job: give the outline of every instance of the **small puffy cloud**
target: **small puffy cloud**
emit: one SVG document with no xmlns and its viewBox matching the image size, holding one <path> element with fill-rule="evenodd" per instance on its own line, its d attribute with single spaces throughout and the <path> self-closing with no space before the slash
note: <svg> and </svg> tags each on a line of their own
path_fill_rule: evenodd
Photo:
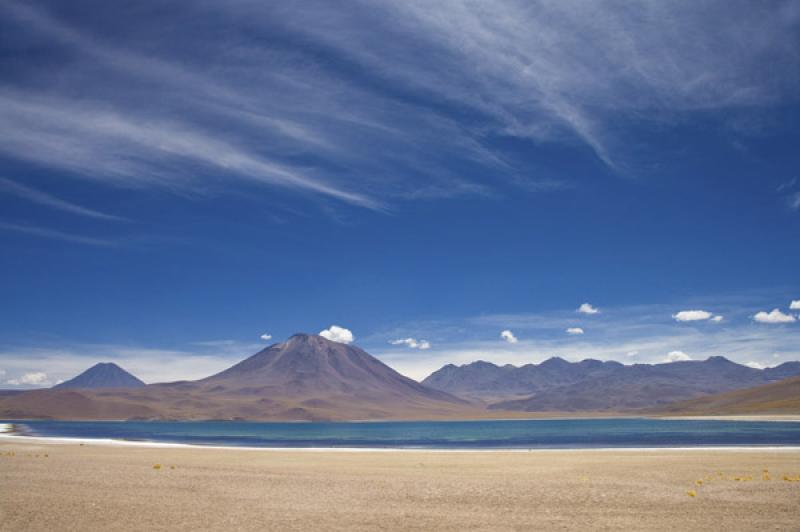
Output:
<svg viewBox="0 0 800 532">
<path fill-rule="evenodd" d="M 747 366 L 754 369 L 758 369 L 760 370 L 765 369 L 765 365 L 761 363 L 753 361 L 751 361 L 746 363 L 746 367 Z"/>
<path fill-rule="evenodd" d="M 518 342 L 518 338 L 509 330 L 504 330 L 500 333 L 500 337 L 504 340 L 509 343 L 516 343 Z"/>
<path fill-rule="evenodd" d="M 272 335 L 267 333 L 265 333 L 260 336 L 261 340 L 268 341 L 272 339 Z"/>
<path fill-rule="evenodd" d="M 718 323 L 722 322 L 724 318 L 723 317 L 722 315 L 716 315 L 711 318 L 710 317 L 710 321 L 715 322 L 713 323 Z"/>
<path fill-rule="evenodd" d="M 785 314 L 776 308 L 769 312 L 761 311 L 755 314 L 753 318 L 756 322 L 763 323 L 772 324 L 791 323 L 796 321 L 795 317 L 789 314 Z"/>
<path fill-rule="evenodd" d="M 702 310 L 684 310 L 672 315 L 673 319 L 680 322 L 697 321 L 708 320 L 712 318 L 712 313 Z"/>
<path fill-rule="evenodd" d="M 626 355 L 628 357 L 634 357 L 638 356 L 639 352 L 637 351 L 629 351 L 631 352 L 627 352 Z"/>
<path fill-rule="evenodd" d="M 588 302 L 580 305 L 580 306 L 577 310 L 577 312 L 591 315 L 596 314 L 600 312 L 598 308 L 594 307 L 589 303 Z"/>
<path fill-rule="evenodd" d="M 332 325 L 327 329 L 320 331 L 319 335 L 329 340 L 340 343 L 349 344 L 354 341 L 354 337 L 351 331 L 345 328 L 336 325 Z"/>
<path fill-rule="evenodd" d="M 691 357 L 684 352 L 680 351 L 670 351 L 665 360 L 667 362 L 690 361 Z"/>
<path fill-rule="evenodd" d="M 584 334 L 584 330 L 582 328 L 578 327 L 569 327 L 571 328 L 567 328 L 565 332 L 568 334 L 573 335 L 580 335 Z"/>
<path fill-rule="evenodd" d="M 800 310 L 800 300 L 792 300 L 789 308 L 792 310 Z"/>
<path fill-rule="evenodd" d="M 410 348 L 424 350 L 428 349 L 432 346 L 428 341 L 424 340 L 419 340 L 408 337 L 410 338 L 399 339 L 388 342 L 393 345 L 404 345 Z"/>
<path fill-rule="evenodd" d="M 45 385 L 49 384 L 47 379 L 47 375 L 43 372 L 30 372 L 24 374 L 18 378 L 7 381 L 7 383 L 13 385 L 17 386 L 22 385 Z"/>
</svg>

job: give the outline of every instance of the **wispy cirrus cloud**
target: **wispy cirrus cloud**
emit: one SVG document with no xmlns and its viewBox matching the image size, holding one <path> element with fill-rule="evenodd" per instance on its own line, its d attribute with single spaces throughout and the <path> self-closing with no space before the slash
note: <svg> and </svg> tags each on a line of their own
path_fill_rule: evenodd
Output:
<svg viewBox="0 0 800 532">
<path fill-rule="evenodd" d="M 369 9 L 355 14 L 317 4 L 278 13 L 282 22 L 327 46 L 333 47 L 380 76 L 409 91 L 421 92 L 450 104 L 466 107 L 487 118 L 486 128 L 499 134 L 545 141 L 576 139 L 586 144 L 612 169 L 625 164 L 626 153 L 610 122 L 620 118 L 667 123 L 688 111 L 743 108 L 766 104 L 789 96 L 799 80 L 796 72 L 778 76 L 763 76 L 765 54 L 796 65 L 797 58 L 793 51 L 800 9 L 791 3 L 755 8 L 748 2 L 714 2 L 701 5 L 690 2 L 605 3 L 588 6 L 583 3 L 508 2 L 490 3 L 408 1 L 371 3 Z M 273 16 L 271 11 L 241 3 L 236 9 Z M 325 19 L 325 25 L 307 24 L 315 16 Z"/>
<path fill-rule="evenodd" d="M 8 179 L 0 177 L 0 193 L 4 193 L 11 194 L 29 201 L 67 212 L 83 216 L 105 220 L 118 221 L 124 221 L 124 218 L 108 214 L 73 203 L 44 192 Z"/>
<path fill-rule="evenodd" d="M 125 113 L 110 112 L 59 98 L 32 99 L 17 93 L 0 93 L 0 117 L 6 125 L 0 129 L 1 151 L 23 158 L 106 180 L 110 178 L 127 184 L 133 179 L 136 183 L 165 181 L 174 186 L 176 174 L 184 181 L 191 177 L 179 169 L 181 162 L 190 162 L 256 183 L 271 184 L 304 189 L 370 208 L 380 208 L 377 202 L 361 194 L 348 192 L 307 176 L 296 170 L 241 149 L 225 141 L 180 124 L 156 119 L 140 119 Z"/>
<path fill-rule="evenodd" d="M 421 201 L 465 195 L 491 195 L 499 182 L 537 190 L 562 187 L 565 178 L 497 147 L 498 138 L 589 149 L 610 168 L 624 172 L 634 154 L 648 151 L 620 132 L 617 123 L 672 125 L 688 112 L 737 109 L 743 112 L 795 97 L 798 80 L 795 49 L 798 8 L 790 2 L 755 7 L 745 2 L 608 3 L 592 6 L 564 3 L 374 2 L 347 9 L 324 2 L 284 5 L 245 2 L 197 3 L 160 13 L 155 25 L 147 7 L 120 12 L 100 5 L 91 18 L 69 17 L 58 3 L 3 2 L 6 38 L 20 59 L 0 84 L 0 143 L 6 157 L 26 160 L 106 184 L 130 187 L 158 186 L 207 192 L 215 187 L 275 186 L 380 211 L 395 201 Z M 763 76 L 765 55 L 781 66 Z"/>
<path fill-rule="evenodd" d="M 204 181 L 222 176 L 251 183 L 287 187 L 371 209 L 385 208 L 378 196 L 401 199 L 487 193 L 485 188 L 450 171 L 443 162 L 455 155 L 495 167 L 506 164 L 448 118 L 386 98 L 332 72 L 309 66 L 302 50 L 286 51 L 284 47 L 246 45 L 239 43 L 237 26 L 227 26 L 228 37 L 206 55 L 174 57 L 174 43 L 132 39 L 125 47 L 92 35 L 92 30 L 75 27 L 30 4 L 10 2 L 2 8 L 35 31 L 26 38 L 59 42 L 67 48 L 68 62 L 90 57 L 92 62 L 62 74 L 58 96 L 44 90 L 7 87 L 0 102 L 7 127 L 0 130 L 7 155 L 58 168 L 108 184 L 137 187 L 153 185 L 207 190 Z M 147 32 L 148 21 L 129 20 L 133 35 Z M 160 53 L 136 50 L 151 44 L 163 47 Z M 197 13 L 198 19 L 220 20 L 217 14 Z M 424 177 L 421 181 L 406 182 L 413 175 Z"/>
<path fill-rule="evenodd" d="M 791 210 L 800 210 L 800 191 L 798 185 L 798 178 L 795 177 L 790 180 L 780 184 L 776 189 L 777 192 L 783 196 L 788 206 Z"/>
<path fill-rule="evenodd" d="M 101 247 L 115 247 L 117 243 L 111 240 L 74 234 L 36 226 L 0 222 L 0 230 L 9 231 L 26 234 L 42 238 L 76 243 Z"/>
</svg>

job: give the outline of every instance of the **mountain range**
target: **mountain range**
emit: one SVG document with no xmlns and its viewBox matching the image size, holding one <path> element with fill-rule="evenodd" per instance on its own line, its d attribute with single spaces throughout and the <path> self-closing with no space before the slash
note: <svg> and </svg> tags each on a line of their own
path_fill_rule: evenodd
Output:
<svg viewBox="0 0 800 532">
<path fill-rule="evenodd" d="M 523 417 L 565 413 L 595 415 L 631 414 L 679 415 L 683 411 L 742 412 L 748 408 L 758 408 L 761 413 L 772 410 L 800 412 L 800 380 L 800 361 L 762 370 L 739 365 L 723 357 L 651 365 L 585 360 L 574 363 L 558 358 L 519 367 L 479 361 L 462 366 L 446 365 L 420 383 L 404 376 L 356 346 L 337 343 L 316 335 L 298 334 L 265 349 L 219 373 L 200 380 L 147 385 L 115 364 L 103 363 L 54 388 L 0 394 L 0 418 L 108 419 L 333 420 L 404 419 L 463 419 Z"/>
<path fill-rule="evenodd" d="M 448 393 L 425 386 L 402 375 L 358 347 L 334 342 L 317 335 L 297 334 L 282 343 L 272 345 L 226 370 L 202 380 L 155 384 L 135 388 L 63 389 L 36 390 L 0 398 L 0 417 L 11 418 L 112 419 L 210 419 L 307 420 L 408 419 L 480 416 L 482 409 Z"/>
<path fill-rule="evenodd" d="M 721 356 L 715 356 L 703 361 L 682 361 L 651 365 L 645 364 L 624 365 L 617 362 L 604 362 L 590 359 L 572 363 L 560 358 L 551 358 L 538 365 L 530 364 L 519 367 L 511 365 L 499 366 L 488 362 L 480 361 L 461 366 L 448 365 L 435 372 L 421 382 L 427 386 L 467 398 L 484 402 L 490 409 L 533 412 L 557 411 L 562 412 L 618 412 L 659 407 L 672 402 L 766 384 L 785 378 L 800 375 L 800 362 L 788 362 L 774 368 L 757 369 L 735 363 Z"/>
</svg>

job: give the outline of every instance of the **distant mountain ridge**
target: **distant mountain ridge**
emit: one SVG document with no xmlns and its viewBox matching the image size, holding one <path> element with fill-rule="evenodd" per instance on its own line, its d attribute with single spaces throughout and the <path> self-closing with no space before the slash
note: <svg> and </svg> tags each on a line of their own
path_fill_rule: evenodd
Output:
<svg viewBox="0 0 800 532">
<path fill-rule="evenodd" d="M 98 378 L 118 371 L 100 364 L 70 381 L 50 390 L 35 390 L 0 398 L 0 418 L 115 419 L 216 419 L 291 420 L 421 419 L 476 416 L 484 412 L 481 408 L 448 393 L 425 386 L 402 375 L 356 346 L 334 342 L 317 335 L 296 334 L 284 342 L 272 345 L 218 374 L 196 381 L 185 381 L 124 388 L 108 386 L 109 380 Z M 99 389 L 91 389 L 100 380 L 104 385 Z"/>
<path fill-rule="evenodd" d="M 146 386 L 144 382 L 114 363 L 98 363 L 77 376 L 53 387 L 57 389 L 66 389 L 70 388 L 77 389 L 120 388 L 138 388 Z"/>
<path fill-rule="evenodd" d="M 529 364 L 520 367 L 511 365 L 498 366 L 492 363 L 480 360 L 472 363 L 460 366 L 449 364 L 436 371 L 421 382 L 427 386 L 448 392 L 456 395 L 484 400 L 525 396 L 540 391 L 558 386 L 572 384 L 584 379 L 605 376 L 624 366 L 620 363 L 612 361 L 606 362 L 590 359 L 575 363 L 571 363 L 559 357 L 553 357 L 537 365 Z"/>
<path fill-rule="evenodd" d="M 627 411 L 658 406 L 677 401 L 770 383 L 785 378 L 800 375 L 800 362 L 788 362 L 776 367 L 760 370 L 737 364 L 719 355 L 703 361 L 685 361 L 651 365 L 645 364 L 624 365 L 617 362 L 603 362 L 589 359 L 573 363 L 555 357 L 537 365 L 529 364 L 519 367 L 511 365 L 501 366 L 481 361 L 462 366 L 447 365 L 424 379 L 422 384 L 464 397 L 481 400 L 492 409 L 533 412 L 556 411 L 562 412 L 587 411 Z"/>
<path fill-rule="evenodd" d="M 334 342 L 317 335 L 297 334 L 281 343 L 274 344 L 223 371 L 201 380 L 146 385 L 114 364 L 98 364 L 72 380 L 50 389 L 0 393 L 0 419 L 52 418 L 59 419 L 292 420 L 374 420 L 471 419 L 585 413 L 651 415 L 677 401 L 690 405 L 682 408 L 701 408 L 686 400 L 719 397 L 727 409 L 747 409 L 749 404 L 770 403 L 757 408 L 773 408 L 770 394 L 780 399 L 781 412 L 800 408 L 794 397 L 800 395 L 796 382 L 768 389 L 764 397 L 745 394 L 750 402 L 740 407 L 730 406 L 739 399 L 718 394 L 761 385 L 800 374 L 800 361 L 762 370 L 736 364 L 723 357 L 655 365 L 628 365 L 591 359 L 573 363 L 556 357 L 539 364 L 497 366 L 484 360 L 463 366 L 447 365 L 420 383 L 405 377 L 357 346 Z"/>
</svg>

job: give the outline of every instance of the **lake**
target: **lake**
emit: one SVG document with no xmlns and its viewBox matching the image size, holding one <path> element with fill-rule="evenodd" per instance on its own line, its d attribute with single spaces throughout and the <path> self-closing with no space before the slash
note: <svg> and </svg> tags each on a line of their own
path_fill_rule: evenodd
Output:
<svg viewBox="0 0 800 532">
<path fill-rule="evenodd" d="M 787 446 L 800 445 L 800 423 L 708 420 L 674 420 L 615 418 L 611 419 L 577 419 L 387 422 L 313 422 L 307 423 L 265 422 L 243 422 L 79 421 L 9 421 L 23 434 L 32 436 L 105 439 L 224 446 L 317 448 L 413 448 L 436 449 L 527 449 L 737 446 Z"/>
</svg>

